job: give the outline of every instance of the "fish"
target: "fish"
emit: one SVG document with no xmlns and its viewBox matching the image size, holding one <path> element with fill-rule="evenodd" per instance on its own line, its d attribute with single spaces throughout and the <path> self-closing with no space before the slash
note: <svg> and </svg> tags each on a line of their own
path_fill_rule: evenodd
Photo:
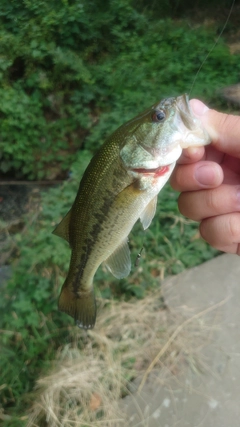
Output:
<svg viewBox="0 0 240 427">
<path fill-rule="evenodd" d="M 55 229 L 53 233 L 69 242 L 71 253 L 69 270 L 61 291 L 58 304 L 59 310 L 64 312 L 73 317 L 79 328 L 90 329 L 94 327 L 97 313 L 93 282 L 94 276 L 99 266 L 104 263 L 107 268 L 116 278 L 120 279 L 128 276 L 131 270 L 131 261 L 128 243 L 128 235 L 136 222 L 139 218 L 144 229 L 148 229 L 156 212 L 157 198 L 158 194 L 168 180 L 181 153 L 183 148 L 205 145 L 210 143 L 210 138 L 198 119 L 193 114 L 190 107 L 188 96 L 184 95 L 163 99 L 118 128 L 106 141 L 92 159 L 82 177 L 75 200 L 70 210 Z"/>
</svg>

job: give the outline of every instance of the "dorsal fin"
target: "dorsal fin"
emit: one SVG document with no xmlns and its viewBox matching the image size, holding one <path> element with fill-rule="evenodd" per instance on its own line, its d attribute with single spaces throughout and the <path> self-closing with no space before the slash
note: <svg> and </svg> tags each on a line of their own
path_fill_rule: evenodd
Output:
<svg viewBox="0 0 240 427">
<path fill-rule="evenodd" d="M 109 257 L 105 262 L 106 266 L 109 270 L 116 278 L 120 279 L 128 276 L 131 270 L 131 266 L 130 251 L 128 245 L 128 239 L 126 238 Z"/>
<path fill-rule="evenodd" d="M 148 228 L 149 227 L 156 212 L 157 200 L 157 194 L 148 204 L 143 211 L 140 216 L 140 220 L 142 224 L 144 230 Z"/>
<path fill-rule="evenodd" d="M 57 226 L 52 233 L 64 239 L 68 242 L 69 242 L 69 224 L 71 217 L 71 208 L 70 210 L 62 220 Z"/>
</svg>

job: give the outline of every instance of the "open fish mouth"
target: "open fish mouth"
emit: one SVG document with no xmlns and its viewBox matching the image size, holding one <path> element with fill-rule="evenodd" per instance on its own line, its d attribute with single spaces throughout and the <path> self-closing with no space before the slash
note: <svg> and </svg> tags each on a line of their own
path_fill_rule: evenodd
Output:
<svg viewBox="0 0 240 427">
<path fill-rule="evenodd" d="M 132 169 L 133 172 L 146 175 L 154 175 L 157 177 L 165 175 L 169 170 L 169 165 L 165 165 L 167 166 L 161 166 L 157 168 L 150 169 L 142 168 L 136 168 Z"/>
</svg>

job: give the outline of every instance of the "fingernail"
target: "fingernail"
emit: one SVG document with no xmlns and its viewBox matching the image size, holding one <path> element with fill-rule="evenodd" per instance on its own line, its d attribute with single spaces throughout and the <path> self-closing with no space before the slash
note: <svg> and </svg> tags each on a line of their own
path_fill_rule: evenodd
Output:
<svg viewBox="0 0 240 427">
<path fill-rule="evenodd" d="M 201 166 L 196 169 L 194 175 L 197 182 L 202 185 L 207 186 L 213 186 L 215 183 L 216 179 L 215 172 L 212 167 L 211 167 L 204 165 L 205 166 Z"/>
<path fill-rule="evenodd" d="M 194 99 L 190 101 L 192 110 L 195 115 L 200 116 L 204 115 L 206 111 L 210 110 L 209 109 L 204 103 L 196 99 Z"/>
</svg>

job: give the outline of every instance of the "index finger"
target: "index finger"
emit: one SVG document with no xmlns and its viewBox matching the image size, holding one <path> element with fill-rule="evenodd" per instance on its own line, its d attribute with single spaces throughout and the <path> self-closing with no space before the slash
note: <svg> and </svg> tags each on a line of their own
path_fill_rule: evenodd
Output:
<svg viewBox="0 0 240 427">
<path fill-rule="evenodd" d="M 188 148 L 183 150 L 181 155 L 177 162 L 179 164 L 189 164 L 194 163 L 198 161 L 204 159 L 205 149 L 204 147 L 190 147 Z"/>
</svg>

